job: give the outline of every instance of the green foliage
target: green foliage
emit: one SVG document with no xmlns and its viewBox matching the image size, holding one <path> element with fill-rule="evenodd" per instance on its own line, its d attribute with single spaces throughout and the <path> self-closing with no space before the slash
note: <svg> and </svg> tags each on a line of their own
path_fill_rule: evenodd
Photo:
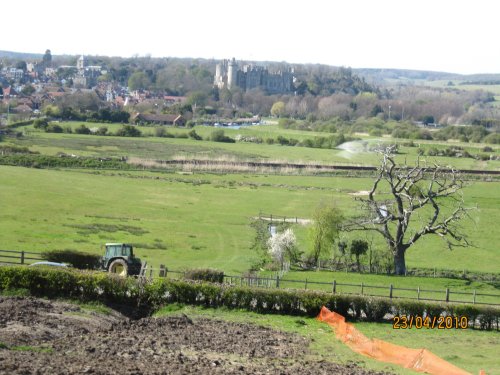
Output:
<svg viewBox="0 0 500 375">
<path fill-rule="evenodd" d="M 322 305 L 349 318 L 349 310 L 354 312 L 354 318 L 370 321 L 378 321 L 387 313 L 405 315 L 411 314 L 423 316 L 452 315 L 466 315 L 470 322 L 480 321 L 479 329 L 496 329 L 500 320 L 500 309 L 473 305 L 438 304 L 422 301 L 392 300 L 384 298 L 333 294 L 321 292 L 239 287 L 198 281 L 158 279 L 148 283 L 132 278 L 118 278 L 105 273 L 72 270 L 32 268 L 19 266 L 15 267 L 0 267 L 0 291 L 16 289 L 24 289 L 36 296 L 75 298 L 84 301 L 112 302 L 132 306 L 139 306 L 145 312 L 155 310 L 168 303 L 199 305 L 210 307 L 225 307 L 265 313 L 278 313 L 288 315 L 296 315 L 317 316 Z"/>
<path fill-rule="evenodd" d="M 22 153 L 8 154 L 0 155 L 0 165 L 7 165 L 37 168 L 69 167 L 78 168 L 105 169 L 131 169 L 131 166 L 124 161 L 110 158 L 106 159 L 83 157 L 70 157 L 65 155 L 57 156 L 40 155 L 32 153 L 28 154 Z"/>
<path fill-rule="evenodd" d="M 313 266 L 316 265 L 321 256 L 331 255 L 333 250 L 333 245 L 338 238 L 341 224 L 344 218 L 340 209 L 332 204 L 320 204 L 313 214 L 313 224 L 310 230 L 310 235 L 312 247 L 311 252 L 311 262 Z"/>
<path fill-rule="evenodd" d="M 210 282 L 223 283 L 224 279 L 224 272 L 219 270 L 209 269 L 192 269 L 185 272 L 184 277 L 189 280 L 195 280 L 206 281 Z"/>
<path fill-rule="evenodd" d="M 39 152 L 34 152 L 30 151 L 28 147 L 23 146 L 7 145 L 1 145 L 0 148 L 0 153 L 1 155 L 20 154 L 36 154 Z"/>
<path fill-rule="evenodd" d="M 210 136 L 210 141 L 217 142 L 234 143 L 235 141 L 234 139 L 225 135 L 223 130 L 221 129 L 217 129 L 212 132 Z"/>
<path fill-rule="evenodd" d="M 124 126 L 116 131 L 116 135 L 118 136 L 131 137 L 140 137 L 142 134 L 140 130 L 136 127 L 131 125 L 124 125 Z"/>
<path fill-rule="evenodd" d="M 368 250 L 369 245 L 367 241 L 359 239 L 354 239 L 351 243 L 350 249 L 350 253 L 356 257 L 356 261 L 358 269 L 359 271 L 360 267 L 360 256 L 365 254 Z"/>
<path fill-rule="evenodd" d="M 45 129 L 46 132 L 49 133 L 63 133 L 64 129 L 59 125 L 54 123 L 50 123 Z"/>
<path fill-rule="evenodd" d="M 77 134 L 89 134 L 91 133 L 90 129 L 83 124 L 80 125 L 80 126 L 76 128 L 74 132 Z"/>
<path fill-rule="evenodd" d="M 101 256 L 70 249 L 63 250 L 56 250 L 46 251 L 41 254 L 42 258 L 50 261 L 62 263 L 66 263 L 70 264 L 74 267 L 80 269 L 98 269 L 100 265 L 101 260 Z"/>
<path fill-rule="evenodd" d="M 196 140 L 202 140 L 202 137 L 196 133 L 197 132 L 193 129 L 188 132 L 189 139 L 190 138 Z"/>
<path fill-rule="evenodd" d="M 128 86 L 130 90 L 146 89 L 150 87 L 151 85 L 151 81 L 147 75 L 143 72 L 134 72 L 130 77 L 128 81 Z"/>
<path fill-rule="evenodd" d="M 34 120 L 33 124 L 34 128 L 39 129 L 46 129 L 48 126 L 48 122 L 46 118 L 40 118 L 35 120 Z"/>
</svg>

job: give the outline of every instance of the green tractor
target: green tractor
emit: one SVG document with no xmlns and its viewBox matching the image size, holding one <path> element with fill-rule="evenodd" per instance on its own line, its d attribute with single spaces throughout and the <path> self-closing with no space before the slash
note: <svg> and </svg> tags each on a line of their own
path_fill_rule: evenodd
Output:
<svg viewBox="0 0 500 375">
<path fill-rule="evenodd" d="M 121 243 L 105 243 L 105 253 L 102 259 L 102 268 L 110 273 L 125 277 L 129 275 L 139 275 L 141 270 L 141 262 L 139 258 L 134 257 L 132 245 Z"/>
</svg>

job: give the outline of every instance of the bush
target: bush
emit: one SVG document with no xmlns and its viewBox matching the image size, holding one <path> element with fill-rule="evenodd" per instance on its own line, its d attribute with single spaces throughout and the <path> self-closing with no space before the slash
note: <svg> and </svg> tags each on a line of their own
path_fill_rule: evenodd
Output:
<svg viewBox="0 0 500 375">
<path fill-rule="evenodd" d="M 90 129 L 83 124 L 80 125 L 80 126 L 75 129 L 75 133 L 78 134 L 89 134 L 91 133 Z"/>
<path fill-rule="evenodd" d="M 213 131 L 210 136 L 210 140 L 215 142 L 219 142 L 234 143 L 235 141 L 234 139 L 229 137 L 225 135 L 223 130 L 219 129 Z"/>
<path fill-rule="evenodd" d="M 194 129 L 188 132 L 189 139 L 190 138 L 196 140 L 202 140 L 202 137 L 198 135 Z"/>
<path fill-rule="evenodd" d="M 131 125 L 124 125 L 124 126 L 116 131 L 116 135 L 118 136 L 131 137 L 139 137 L 142 135 L 141 131 L 137 128 Z"/>
<path fill-rule="evenodd" d="M 63 133 L 64 129 L 60 126 L 58 124 L 50 123 L 45 129 L 46 132 L 51 133 Z"/>
<path fill-rule="evenodd" d="M 224 279 L 224 272 L 222 271 L 211 269 L 192 269 L 185 272 L 184 278 L 191 280 L 195 280 L 206 281 L 210 282 L 223 283 Z"/>
<path fill-rule="evenodd" d="M 38 119 L 34 120 L 33 124 L 34 128 L 39 129 L 45 129 L 48 127 L 48 123 L 47 119 L 43 118 Z"/>
<path fill-rule="evenodd" d="M 91 254 L 69 249 L 64 250 L 59 250 L 47 251 L 42 253 L 42 258 L 50 261 L 62 263 L 69 263 L 74 267 L 80 269 L 98 269 L 100 266 L 101 256 L 99 255 Z"/>
</svg>

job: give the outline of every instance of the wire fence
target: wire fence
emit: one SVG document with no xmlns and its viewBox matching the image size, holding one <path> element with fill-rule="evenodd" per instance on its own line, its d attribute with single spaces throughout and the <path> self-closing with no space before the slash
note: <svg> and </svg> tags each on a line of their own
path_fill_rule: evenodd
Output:
<svg viewBox="0 0 500 375">
<path fill-rule="evenodd" d="M 451 303 L 462 303 L 483 305 L 500 306 L 500 294 L 485 293 L 475 290 L 471 292 L 453 290 L 449 288 L 441 289 L 427 289 L 417 286 L 413 288 L 405 288 L 397 287 L 392 284 L 383 286 L 379 285 L 371 285 L 363 283 L 340 283 L 335 280 L 328 282 L 320 281 L 288 279 L 284 277 L 285 273 L 281 272 L 269 277 L 260 277 L 252 275 L 224 275 L 224 283 L 229 285 L 300 290 L 315 290 L 337 294 L 345 294 L 380 297 L 395 299 L 402 298 L 407 299 Z M 0 264 L 28 265 L 36 261 L 43 260 L 38 253 L 22 251 L 0 250 Z M 163 264 L 158 268 L 154 268 L 144 263 L 139 277 L 150 279 L 158 278 L 185 279 L 186 271 L 169 270 Z"/>
<path fill-rule="evenodd" d="M 277 274 L 271 277 L 224 275 L 224 283 L 235 286 L 243 286 L 300 290 L 314 290 L 333 293 L 334 294 L 346 294 L 379 297 L 383 297 L 393 299 L 407 299 L 436 302 L 474 304 L 483 305 L 500 306 L 500 294 L 488 293 L 482 293 L 476 290 L 470 292 L 453 290 L 449 288 L 441 289 L 428 289 L 419 287 L 411 288 L 405 288 L 397 287 L 391 284 L 384 286 L 361 283 L 357 284 L 353 283 L 340 283 L 335 280 L 331 282 L 326 282 L 312 281 L 307 279 L 303 280 L 297 280 L 287 279 Z M 163 269 L 164 273 L 162 277 L 174 279 L 184 279 L 186 272 Z M 160 275 L 156 270 L 151 268 L 146 272 L 152 278 Z"/>
</svg>

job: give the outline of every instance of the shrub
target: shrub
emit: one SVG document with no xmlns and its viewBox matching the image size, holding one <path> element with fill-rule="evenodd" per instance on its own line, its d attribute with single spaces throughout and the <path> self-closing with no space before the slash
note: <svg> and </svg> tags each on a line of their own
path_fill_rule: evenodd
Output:
<svg viewBox="0 0 500 375">
<path fill-rule="evenodd" d="M 42 258 L 50 261 L 64 263 L 69 263 L 74 267 L 80 269 L 98 269 L 100 265 L 101 256 L 78 251 L 69 249 L 64 250 L 57 250 L 47 251 L 42 253 Z"/>
<path fill-rule="evenodd" d="M 34 128 L 39 129 L 45 129 L 48 127 L 48 123 L 47 119 L 43 118 L 38 119 L 34 120 L 33 124 Z"/>
<path fill-rule="evenodd" d="M 51 122 L 45 129 L 46 132 L 51 133 L 63 133 L 64 129 L 60 126 L 56 124 L 52 123 Z"/>
<path fill-rule="evenodd" d="M 219 142 L 234 143 L 235 141 L 234 139 L 225 135 L 223 130 L 219 129 L 217 129 L 212 132 L 210 136 L 210 140 L 215 142 Z"/>
<path fill-rule="evenodd" d="M 202 137 L 198 135 L 194 129 L 188 132 L 189 139 L 190 138 L 196 140 L 202 140 Z"/>
<path fill-rule="evenodd" d="M 137 128 L 131 125 L 124 125 L 124 126 L 116 131 L 116 135 L 118 136 L 131 137 L 139 137 L 142 135 L 141 131 Z"/>
<path fill-rule="evenodd" d="M 223 283 L 224 279 L 224 272 L 222 271 L 211 269 L 192 269 L 185 272 L 184 278 L 191 280 L 196 280 L 212 282 Z"/>
<path fill-rule="evenodd" d="M 91 133 L 90 129 L 83 124 L 80 125 L 80 126 L 75 129 L 75 133 L 78 134 L 89 134 Z"/>
</svg>

